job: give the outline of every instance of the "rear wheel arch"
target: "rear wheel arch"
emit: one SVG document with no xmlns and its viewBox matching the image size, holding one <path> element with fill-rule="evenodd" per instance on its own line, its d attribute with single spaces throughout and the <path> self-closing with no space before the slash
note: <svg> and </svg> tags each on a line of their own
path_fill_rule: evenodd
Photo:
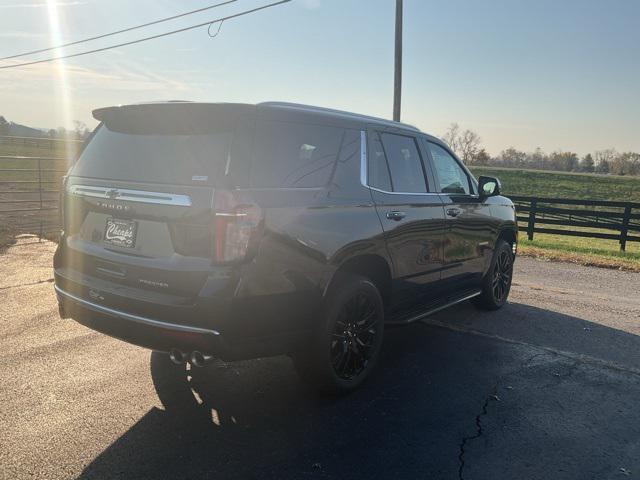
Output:
<svg viewBox="0 0 640 480">
<path fill-rule="evenodd" d="M 342 263 L 334 273 L 325 292 L 325 298 L 331 287 L 339 283 L 339 279 L 345 274 L 349 274 L 362 276 L 370 280 L 378 290 L 382 298 L 386 309 L 391 302 L 392 284 L 391 268 L 387 261 L 383 257 L 373 254 L 365 254 L 350 258 Z"/>
</svg>

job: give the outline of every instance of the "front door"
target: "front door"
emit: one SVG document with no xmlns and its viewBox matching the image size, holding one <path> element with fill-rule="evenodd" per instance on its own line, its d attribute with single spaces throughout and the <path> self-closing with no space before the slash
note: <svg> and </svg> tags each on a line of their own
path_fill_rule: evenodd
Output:
<svg viewBox="0 0 640 480">
<path fill-rule="evenodd" d="M 444 211 L 441 198 L 437 193 L 429 191 L 429 180 L 416 138 L 403 132 L 386 131 L 369 131 L 369 153 L 368 182 L 384 232 L 387 247 L 393 263 L 394 273 L 394 303 L 391 314 L 398 319 L 424 310 L 439 298 L 437 290 L 443 265 Z"/>
<path fill-rule="evenodd" d="M 469 173 L 450 152 L 441 145 L 424 140 L 432 162 L 437 187 L 444 206 L 446 225 L 443 256 L 444 256 L 444 266 L 442 278 L 452 291 L 460 291 L 477 287 L 489 263 L 493 250 L 493 241 L 496 235 L 494 221 L 491 216 L 490 207 L 481 201 L 476 191 L 476 187 Z"/>
</svg>

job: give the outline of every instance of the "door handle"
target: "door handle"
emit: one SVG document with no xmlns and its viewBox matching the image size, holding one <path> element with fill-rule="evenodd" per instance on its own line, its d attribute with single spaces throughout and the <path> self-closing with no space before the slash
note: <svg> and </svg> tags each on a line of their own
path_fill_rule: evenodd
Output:
<svg viewBox="0 0 640 480">
<path fill-rule="evenodd" d="M 455 208 L 450 208 L 446 210 L 446 214 L 451 217 L 457 217 L 462 211 L 461 209 Z"/>
<path fill-rule="evenodd" d="M 406 217 L 406 213 L 405 212 L 397 211 L 386 212 L 386 218 L 390 220 L 399 221 L 405 218 Z"/>
</svg>

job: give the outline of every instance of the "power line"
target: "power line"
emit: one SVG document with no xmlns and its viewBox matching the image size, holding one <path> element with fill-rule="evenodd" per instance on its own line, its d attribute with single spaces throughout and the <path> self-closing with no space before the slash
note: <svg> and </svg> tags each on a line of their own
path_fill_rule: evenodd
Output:
<svg viewBox="0 0 640 480">
<path fill-rule="evenodd" d="M 235 14 L 211 20 L 206 22 L 159 34 L 131 41 L 109 46 L 69 55 L 60 56 L 34 61 L 10 65 L 0 66 L 0 69 L 5 69 L 14 68 L 49 62 L 91 54 L 130 45 L 171 35 L 198 28 L 214 23 L 227 21 L 239 17 L 292 1 L 293 0 L 282 0 L 258 7 Z"/>
<path fill-rule="evenodd" d="M 4 60 L 16 58 L 54 50 L 61 48 L 96 40 L 107 37 L 154 25 L 208 10 L 239 1 L 237 0 L 228 0 L 223 2 L 205 7 L 180 14 L 164 18 L 143 24 L 123 29 L 109 33 L 83 39 L 55 46 L 17 54 L 0 58 L 0 60 Z"/>
</svg>

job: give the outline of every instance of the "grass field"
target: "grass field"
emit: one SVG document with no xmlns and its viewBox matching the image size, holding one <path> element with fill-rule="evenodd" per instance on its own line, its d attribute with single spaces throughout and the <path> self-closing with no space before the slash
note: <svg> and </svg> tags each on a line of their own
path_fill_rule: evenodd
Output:
<svg viewBox="0 0 640 480">
<path fill-rule="evenodd" d="M 72 142 L 67 145 L 62 142 L 44 142 L 40 147 L 32 144 L 13 143 L 0 143 L 0 157 L 5 156 L 43 157 L 40 161 L 33 159 L 0 158 L 0 191 L 19 189 L 20 190 L 37 190 L 39 185 L 35 183 L 9 183 L 14 182 L 34 181 L 38 179 L 38 163 L 40 163 L 40 180 L 44 182 L 44 189 L 56 189 L 60 179 L 68 167 L 67 155 L 74 156 L 78 147 L 77 142 Z M 61 160 L 52 160 L 58 158 Z"/>
<path fill-rule="evenodd" d="M 521 230 L 519 253 L 523 255 L 538 257 L 550 260 L 565 261 L 573 263 L 640 272 L 640 243 L 628 242 L 626 252 L 621 252 L 617 241 L 544 234 L 535 234 L 533 241 L 528 241 Z"/>
<path fill-rule="evenodd" d="M 498 177 L 501 181 L 504 194 L 545 197 L 640 202 L 640 178 L 634 177 L 613 176 L 490 167 L 470 167 L 475 176 L 486 175 Z M 619 252 L 619 242 L 610 240 L 543 234 L 535 233 L 533 242 L 526 240 L 526 234 L 521 234 L 521 252 L 541 257 L 634 270 L 640 270 L 640 242 L 627 242 L 627 252 Z M 605 233 L 616 233 L 610 230 Z"/>
<path fill-rule="evenodd" d="M 5 155 L 9 156 L 13 155 L 17 156 L 66 157 L 67 153 L 74 155 L 80 144 L 74 141 L 68 143 L 62 142 L 53 142 L 45 141 L 41 142 L 31 141 L 27 141 L 26 143 L 13 141 L 8 142 L 0 138 L 0 156 Z"/>
<path fill-rule="evenodd" d="M 547 197 L 640 202 L 640 177 L 631 177 L 558 172 L 534 170 L 487 167 L 469 167 L 475 176 L 486 175 L 498 177 L 501 181 L 504 194 L 509 195 L 517 195 Z"/>
</svg>

